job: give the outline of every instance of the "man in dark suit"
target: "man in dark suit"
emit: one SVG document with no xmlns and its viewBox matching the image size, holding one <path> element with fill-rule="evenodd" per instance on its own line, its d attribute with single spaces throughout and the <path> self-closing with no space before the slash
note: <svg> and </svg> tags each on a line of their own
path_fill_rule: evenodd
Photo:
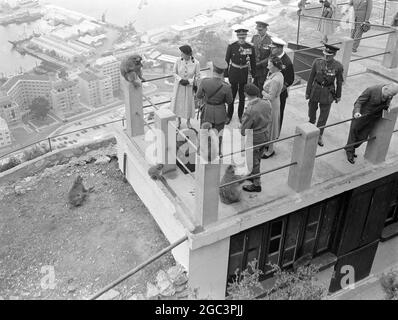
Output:
<svg viewBox="0 0 398 320">
<path fill-rule="evenodd" d="M 294 83 L 295 75 L 293 64 L 289 56 L 285 53 L 284 48 L 287 45 L 285 41 L 276 37 L 272 37 L 271 51 L 272 55 L 280 58 L 285 68 L 281 71 L 284 77 L 284 85 L 280 97 L 280 130 L 282 127 L 285 107 L 286 105 L 286 101 L 288 97 L 288 88 Z"/>
<path fill-rule="evenodd" d="M 235 31 L 239 40 L 231 44 L 228 47 L 225 59 L 229 67 L 224 76 L 228 77 L 232 88 L 233 101 L 228 105 L 228 118 L 226 124 L 229 124 L 233 116 L 234 110 L 234 102 L 237 94 L 239 91 L 239 105 L 238 112 L 239 120 L 241 120 L 243 114 L 245 103 L 245 97 L 244 88 L 246 84 L 253 81 L 248 77 L 251 76 L 253 80 L 256 76 L 256 59 L 254 46 L 245 41 L 247 40 L 248 30 L 244 28 L 237 28 Z"/>
<path fill-rule="evenodd" d="M 367 139 L 373 129 L 375 124 L 382 116 L 384 110 L 389 110 L 390 104 L 394 96 L 398 94 L 398 85 L 393 83 L 386 85 L 377 85 L 367 88 L 360 96 L 357 100 L 354 105 L 353 117 L 355 118 L 351 124 L 347 145 L 353 144 Z M 354 165 L 356 156 L 355 149 L 359 147 L 361 143 L 356 144 L 358 145 L 346 147 L 347 160 Z"/>
</svg>

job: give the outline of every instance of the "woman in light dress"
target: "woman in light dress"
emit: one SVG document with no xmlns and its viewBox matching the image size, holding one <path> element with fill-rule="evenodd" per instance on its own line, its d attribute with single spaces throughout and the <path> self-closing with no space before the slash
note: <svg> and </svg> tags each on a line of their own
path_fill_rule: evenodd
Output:
<svg viewBox="0 0 398 320">
<path fill-rule="evenodd" d="M 181 52 L 181 58 L 176 61 L 173 72 L 175 80 L 173 95 L 171 101 L 171 109 L 177 117 L 177 125 L 179 129 L 181 126 L 181 118 L 186 119 L 187 127 L 192 128 L 190 121 L 190 119 L 194 118 L 195 114 L 194 89 L 198 86 L 200 79 L 200 66 L 199 61 L 194 58 L 192 54 L 192 48 L 188 45 L 184 45 L 179 48 Z"/>
<path fill-rule="evenodd" d="M 318 31 L 322 34 L 322 38 L 321 42 L 323 43 L 327 43 L 329 39 L 328 40 L 328 36 L 334 34 L 336 28 L 336 24 L 334 20 L 336 16 L 337 4 L 337 0 L 325 0 L 323 1 L 322 15 L 322 19 L 319 20 L 318 29 Z"/>
<path fill-rule="evenodd" d="M 263 88 L 263 99 L 267 100 L 271 103 L 272 111 L 271 119 L 272 121 L 270 134 L 269 139 L 274 140 L 278 139 L 280 134 L 280 95 L 283 89 L 284 83 L 284 77 L 280 70 L 284 70 L 284 65 L 279 57 L 273 56 L 268 62 L 268 67 L 269 71 L 268 76 Z M 271 143 L 265 151 L 262 157 L 263 159 L 267 159 L 276 154 Z"/>
</svg>

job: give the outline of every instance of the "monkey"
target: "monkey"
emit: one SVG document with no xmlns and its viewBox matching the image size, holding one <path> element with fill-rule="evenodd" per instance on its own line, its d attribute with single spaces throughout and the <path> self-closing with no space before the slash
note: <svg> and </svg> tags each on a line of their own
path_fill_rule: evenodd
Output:
<svg viewBox="0 0 398 320">
<path fill-rule="evenodd" d="M 83 183 L 83 179 L 80 175 L 78 176 L 77 176 L 68 194 L 68 198 L 70 206 L 73 207 L 78 207 L 82 205 L 86 198 L 88 193 L 92 192 L 94 189 L 94 187 L 89 188 L 88 190 L 84 187 Z"/>
<path fill-rule="evenodd" d="M 219 192 L 220 196 L 221 202 L 225 204 L 230 204 L 240 202 L 241 198 L 241 193 L 242 191 L 240 187 L 240 184 L 244 183 L 246 181 L 242 181 L 231 185 L 223 187 L 221 187 Z M 221 185 L 235 181 L 240 179 L 244 177 L 243 176 L 239 176 L 235 174 L 235 168 L 237 168 L 233 165 L 229 165 L 226 170 L 224 175 L 221 181 Z"/>
<path fill-rule="evenodd" d="M 141 56 L 137 54 L 133 54 L 122 61 L 120 68 L 121 73 L 125 80 L 133 84 L 135 88 L 137 88 L 141 86 L 141 81 L 146 81 L 143 77 L 142 70 L 143 65 L 142 62 L 142 58 Z"/>
<path fill-rule="evenodd" d="M 148 175 L 152 178 L 150 179 L 157 181 L 155 180 L 160 180 L 162 177 L 164 165 L 162 164 L 158 164 L 154 166 L 153 166 L 148 169 Z"/>
</svg>

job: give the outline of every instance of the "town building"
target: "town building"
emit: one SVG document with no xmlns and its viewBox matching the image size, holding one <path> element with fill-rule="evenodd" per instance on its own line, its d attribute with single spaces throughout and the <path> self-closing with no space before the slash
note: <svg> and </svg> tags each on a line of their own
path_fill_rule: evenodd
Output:
<svg viewBox="0 0 398 320">
<path fill-rule="evenodd" d="M 21 122 L 22 118 L 22 113 L 20 107 L 16 102 L 12 100 L 10 96 L 3 94 L 0 93 L 0 117 L 4 119 L 10 126 L 19 124 Z"/>
<path fill-rule="evenodd" d="M 54 113 L 61 118 L 64 119 L 67 114 L 72 112 L 80 107 L 79 94 L 79 80 L 68 80 L 60 79 L 52 83 L 51 97 L 53 108 Z"/>
<path fill-rule="evenodd" d="M 111 76 L 103 76 L 95 73 L 91 71 L 85 71 L 81 73 L 80 72 L 79 77 L 80 97 L 82 102 L 92 107 L 98 107 L 103 106 L 108 104 L 114 100 L 112 80 Z"/>
<path fill-rule="evenodd" d="M 1 116 L 0 118 L 0 148 L 2 148 L 8 146 L 12 144 L 11 135 L 7 122 Z"/>
<path fill-rule="evenodd" d="M 51 82 L 49 76 L 45 75 L 22 74 L 11 78 L 6 82 L 5 82 L 1 88 L 2 91 L 6 93 L 7 96 L 21 108 L 22 114 L 28 112 L 31 104 L 34 99 L 38 97 L 42 97 L 48 100 L 52 108 L 51 94 L 50 94 L 52 87 Z"/>
<path fill-rule="evenodd" d="M 219 17 L 215 16 L 199 15 L 193 18 L 187 19 L 184 24 L 178 25 L 173 25 L 169 28 L 179 36 L 183 38 L 191 38 L 195 36 L 204 30 L 207 30 L 221 26 L 225 23 L 223 19 Z"/>
<path fill-rule="evenodd" d="M 97 59 L 93 67 L 97 70 L 100 75 L 104 77 L 111 77 L 112 83 L 113 92 L 117 94 L 120 90 L 120 77 L 121 79 L 120 72 L 120 67 L 121 61 L 116 58 L 115 56 L 111 55 L 109 56 L 103 57 L 99 59 Z"/>
</svg>

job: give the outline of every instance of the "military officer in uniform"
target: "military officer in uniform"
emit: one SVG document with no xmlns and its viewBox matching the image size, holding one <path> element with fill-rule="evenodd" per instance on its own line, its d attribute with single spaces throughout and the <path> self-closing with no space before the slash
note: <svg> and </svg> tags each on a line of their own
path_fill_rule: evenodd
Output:
<svg viewBox="0 0 398 320">
<path fill-rule="evenodd" d="M 203 101 L 200 112 L 201 112 L 201 124 L 207 122 L 211 124 L 214 129 L 221 133 L 225 126 L 227 118 L 226 105 L 231 104 L 233 100 L 231 87 L 228 83 L 224 81 L 224 73 L 228 66 L 224 59 L 220 58 L 221 59 L 214 59 L 213 64 L 213 76 L 210 78 L 206 78 L 201 81 L 197 93 L 197 98 Z M 220 138 L 220 144 L 221 142 L 221 136 Z"/>
<path fill-rule="evenodd" d="M 314 61 L 307 85 L 306 94 L 306 99 L 309 100 L 309 122 L 315 124 L 316 120 L 318 105 L 320 110 L 320 113 L 317 125 L 319 127 L 325 126 L 328 118 L 333 100 L 337 103 L 341 100 L 343 77 L 343 66 L 341 63 L 334 59 L 339 48 L 334 46 L 325 44 L 324 54 L 324 58 L 319 58 Z M 324 146 L 322 135 L 324 130 L 322 128 L 321 130 L 318 142 L 319 146 Z"/>
<path fill-rule="evenodd" d="M 231 44 L 228 47 L 225 59 L 229 67 L 225 73 L 225 77 L 228 77 L 232 90 L 233 101 L 229 104 L 226 124 L 229 124 L 233 116 L 234 110 L 234 101 L 238 92 L 239 92 L 239 102 L 238 115 L 240 122 L 243 114 L 245 103 L 245 99 L 244 88 L 247 83 L 252 81 L 249 77 L 255 78 L 256 74 L 256 60 L 254 47 L 246 41 L 248 32 L 248 29 L 240 28 L 235 31 L 239 40 Z"/>
<path fill-rule="evenodd" d="M 260 90 L 260 95 L 261 97 L 261 92 L 268 73 L 267 64 L 268 66 L 268 59 L 271 53 L 271 49 L 270 46 L 272 43 L 271 37 L 267 33 L 268 23 L 260 21 L 256 22 L 258 34 L 254 35 L 252 39 L 252 43 L 255 49 L 256 63 L 256 76 L 254 79 L 254 83 Z"/>
</svg>

